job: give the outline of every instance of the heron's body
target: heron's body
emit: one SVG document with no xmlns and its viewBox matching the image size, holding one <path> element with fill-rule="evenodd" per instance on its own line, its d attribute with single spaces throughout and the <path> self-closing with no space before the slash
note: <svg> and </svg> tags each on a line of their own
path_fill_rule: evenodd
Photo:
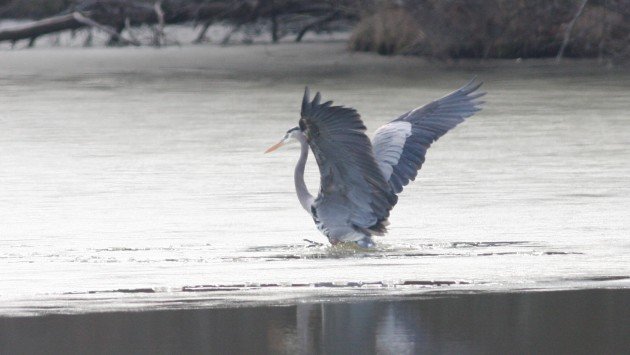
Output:
<svg viewBox="0 0 630 355">
<path fill-rule="evenodd" d="M 332 244 L 354 242 L 363 247 L 373 247 L 372 236 L 385 234 L 390 210 L 395 206 L 402 188 L 415 178 L 425 159 L 426 151 L 435 140 L 479 110 L 478 106 L 483 102 L 473 101 L 484 94 L 474 92 L 481 86 L 473 81 L 453 93 L 407 113 L 379 128 L 371 142 L 364 132 L 366 128 L 355 109 L 332 105 L 331 101 L 320 103 L 319 92 L 311 102 L 307 88 L 304 95 L 299 126 L 289 130 L 282 141 L 267 151 L 272 151 L 291 139 L 297 140 L 301 145 L 301 154 L 295 169 L 295 187 L 301 205 L 312 217 L 318 229 L 326 236 Z M 313 152 L 321 173 L 320 191 L 315 199 L 305 186 L 303 175 L 310 148 Z"/>
</svg>

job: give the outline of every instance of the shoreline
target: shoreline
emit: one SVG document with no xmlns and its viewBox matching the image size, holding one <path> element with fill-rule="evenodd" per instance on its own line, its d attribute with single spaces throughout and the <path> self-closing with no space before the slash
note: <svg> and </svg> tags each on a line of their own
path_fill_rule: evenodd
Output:
<svg viewBox="0 0 630 355">
<path fill-rule="evenodd" d="M 565 57 L 561 63 L 557 63 L 554 57 L 484 58 L 449 58 L 441 60 L 424 56 L 406 55 L 381 55 L 373 52 L 361 51 L 353 51 L 348 48 L 347 39 L 342 37 L 304 39 L 302 42 L 284 41 L 273 43 L 262 41 L 250 43 L 232 43 L 226 44 L 208 43 L 200 44 L 186 43 L 158 48 L 148 46 L 136 47 L 116 47 L 98 46 L 88 47 L 66 46 L 43 46 L 24 49 L 0 48 L 0 52 L 7 56 L 27 56 L 32 53 L 49 52 L 54 54 L 66 52 L 105 53 L 118 54 L 128 57 L 134 57 L 133 53 L 143 53 L 152 57 L 169 56 L 174 52 L 179 52 L 183 55 L 193 52 L 208 56 L 203 52 L 210 52 L 210 56 L 220 59 L 222 57 L 234 57 L 235 53 L 230 52 L 256 52 L 261 49 L 265 55 L 277 55 L 280 59 L 284 54 L 293 57 L 297 51 L 317 55 L 313 60 L 324 60 L 326 65 L 330 59 L 337 61 L 343 57 L 356 65 L 380 63 L 385 66 L 389 61 L 391 66 L 417 64 L 429 67 L 446 68 L 490 68 L 500 70 L 508 68 L 529 67 L 557 68 L 558 73 L 562 73 L 565 69 L 577 66 L 607 71 L 630 66 L 630 61 L 606 62 L 600 62 L 597 58 L 587 57 Z M 334 58 L 327 58 L 319 54 L 332 50 L 331 54 Z M 357 63 L 353 62 L 357 57 L 361 60 Z M 236 63 L 249 62 L 240 60 Z"/>
<path fill-rule="evenodd" d="M 440 59 L 433 57 L 414 55 L 380 55 L 375 52 L 363 51 L 352 51 L 348 48 L 350 39 L 352 35 L 352 31 L 336 31 L 321 33 L 314 33 L 310 32 L 299 42 L 295 41 L 296 34 L 291 34 L 281 37 L 277 43 L 272 42 L 270 34 L 264 33 L 252 37 L 244 33 L 236 33 L 228 43 L 221 43 L 226 34 L 232 30 L 230 26 L 216 26 L 213 30 L 208 32 L 206 41 L 202 43 L 193 43 L 198 34 L 196 26 L 182 25 L 170 25 L 165 28 L 166 36 L 174 43 L 158 48 L 148 45 L 136 47 L 132 46 L 106 46 L 109 35 L 103 32 L 97 31 L 93 34 L 95 44 L 90 46 L 83 46 L 85 36 L 88 32 L 83 29 L 78 30 L 73 36 L 70 31 L 48 34 L 39 37 L 35 46 L 31 47 L 25 47 L 28 41 L 19 41 L 17 48 L 12 47 L 8 41 L 0 42 L 0 52 L 4 53 L 19 52 L 32 52 L 50 50 L 54 52 L 66 50 L 100 50 L 123 51 L 130 48 L 135 50 L 162 51 L 173 49 L 179 50 L 193 48 L 210 48 L 214 50 L 224 48 L 237 48 L 266 47 L 338 44 L 343 46 L 349 55 L 368 55 L 386 59 L 409 58 L 425 62 L 429 65 L 452 67 L 464 66 L 511 65 L 519 66 L 528 63 L 556 68 L 583 64 L 596 68 L 610 69 L 630 66 L 630 61 L 622 59 L 587 57 L 563 57 L 561 64 L 556 61 L 556 56 L 542 57 L 494 58 L 452 58 Z M 0 29 L 32 22 L 27 20 L 11 19 L 2 19 L 0 23 Z"/>
</svg>

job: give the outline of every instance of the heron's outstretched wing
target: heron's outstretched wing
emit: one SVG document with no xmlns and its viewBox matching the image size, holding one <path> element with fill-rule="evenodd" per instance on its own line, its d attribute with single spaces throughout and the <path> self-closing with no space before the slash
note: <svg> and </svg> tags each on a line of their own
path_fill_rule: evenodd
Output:
<svg viewBox="0 0 630 355">
<path fill-rule="evenodd" d="M 384 224 L 397 197 L 392 193 L 375 160 L 371 143 L 365 132 L 366 128 L 356 110 L 340 106 L 333 106 L 331 101 L 320 103 L 321 96 L 318 92 L 310 102 L 308 87 L 304 95 L 301 112 L 300 127 L 305 134 L 317 161 L 321 176 L 320 192 L 315 202 L 317 216 L 329 228 L 342 228 L 349 225 L 358 230 L 372 234 L 384 232 Z"/>
<path fill-rule="evenodd" d="M 374 149 L 375 158 L 383 175 L 388 182 L 393 192 L 397 194 L 410 182 L 414 180 L 425 159 L 426 153 L 431 144 L 451 129 L 478 111 L 482 101 L 474 101 L 486 93 L 475 92 L 482 84 L 474 79 L 466 85 L 442 98 L 408 112 L 391 122 L 379 128 L 376 132 L 372 142 Z"/>
</svg>

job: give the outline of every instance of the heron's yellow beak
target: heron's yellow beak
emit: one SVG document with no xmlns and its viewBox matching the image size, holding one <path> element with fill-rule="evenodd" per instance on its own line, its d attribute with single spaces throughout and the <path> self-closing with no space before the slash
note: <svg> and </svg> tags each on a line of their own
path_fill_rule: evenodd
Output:
<svg viewBox="0 0 630 355">
<path fill-rule="evenodd" d="M 268 153 L 272 152 L 278 149 L 279 148 L 284 145 L 284 141 L 281 141 L 277 143 L 270 147 L 264 152 L 265 154 Z"/>
</svg>

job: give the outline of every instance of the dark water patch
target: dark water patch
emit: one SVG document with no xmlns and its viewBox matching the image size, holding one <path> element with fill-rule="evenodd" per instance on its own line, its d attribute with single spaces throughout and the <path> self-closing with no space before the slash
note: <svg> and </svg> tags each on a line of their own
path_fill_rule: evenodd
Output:
<svg viewBox="0 0 630 355">
<path fill-rule="evenodd" d="M 228 284 L 208 285 L 185 286 L 181 289 L 185 292 L 205 292 L 228 291 L 243 291 L 270 288 L 345 288 L 349 289 L 372 288 L 387 288 L 407 286 L 440 286 L 463 285 L 467 285 L 472 284 L 467 281 L 455 280 L 403 280 L 405 281 L 393 282 L 376 281 L 370 282 L 351 281 L 349 282 L 326 282 L 304 283 L 289 283 L 285 284 L 273 283 Z"/>
<path fill-rule="evenodd" d="M 184 292 L 209 292 L 228 291 L 235 291 L 242 290 L 242 288 L 219 287 L 218 287 L 198 286 L 200 287 L 183 287 L 182 290 Z"/>
<path fill-rule="evenodd" d="M 541 253 L 544 255 L 584 255 L 584 253 L 578 252 L 569 252 L 551 251 Z"/>
<path fill-rule="evenodd" d="M 514 255 L 521 254 L 523 253 L 511 252 L 498 252 L 494 253 L 488 252 L 490 253 L 481 253 L 473 255 L 475 256 L 488 256 L 505 255 Z"/>
<path fill-rule="evenodd" d="M 592 281 L 599 282 L 610 281 L 614 281 L 625 280 L 630 279 L 630 276 L 597 276 L 595 277 L 590 277 L 576 278 L 566 279 L 564 280 L 579 281 Z"/>
<path fill-rule="evenodd" d="M 281 260 L 300 259 L 307 259 L 318 258 L 316 257 L 304 255 L 296 255 L 288 254 L 286 255 L 274 255 L 261 257 L 264 259 L 269 261 L 276 260 Z"/>
<path fill-rule="evenodd" d="M 181 288 L 182 292 L 205 292 L 228 291 L 239 291 L 254 290 L 262 288 L 269 288 L 282 287 L 278 284 L 227 284 L 225 285 L 207 285 L 185 286 Z"/>
<path fill-rule="evenodd" d="M 602 198 L 615 197 L 616 195 L 609 193 L 570 193 L 568 194 L 561 194 L 557 195 L 558 197 L 569 198 Z"/>
<path fill-rule="evenodd" d="M 270 252 L 280 250 L 285 250 L 302 249 L 306 246 L 304 245 L 290 244 L 282 244 L 278 245 L 272 245 L 260 246 L 250 247 L 245 249 L 245 252 Z"/>
<path fill-rule="evenodd" d="M 469 248 L 476 247 L 500 247 L 505 246 L 522 245 L 529 244 L 532 242 L 526 241 L 503 241 L 481 242 L 472 242 L 460 241 L 458 242 L 451 242 L 450 245 L 453 248 Z"/>
<path fill-rule="evenodd" d="M 395 254 L 383 255 L 383 257 L 392 257 L 398 255 L 396 256 L 409 257 L 428 257 L 443 256 L 448 255 L 450 254 L 440 253 L 404 253 L 402 254 Z"/>
<path fill-rule="evenodd" d="M 125 289 L 107 290 L 98 291 L 96 290 L 86 292 L 90 294 L 112 293 L 153 293 L 157 292 L 154 289 L 150 288 L 136 288 L 134 289 Z M 72 293 L 75 294 L 77 293 Z"/>
<path fill-rule="evenodd" d="M 404 285 L 412 285 L 433 286 L 454 285 L 458 284 L 465 285 L 470 284 L 469 282 L 461 281 L 406 281 L 401 284 Z"/>
<path fill-rule="evenodd" d="M 7 354 L 133 353 L 138 354 L 172 353 L 237 354 L 274 353 L 320 353 L 343 354 L 401 353 L 434 354 L 625 354 L 630 352 L 630 290 L 598 290 L 515 293 L 484 293 L 382 300 L 364 300 L 356 302 L 330 301 L 310 302 L 279 306 L 251 306 L 237 305 L 227 308 L 164 310 L 137 312 L 112 312 L 71 315 L 47 315 L 35 317 L 0 318 L 0 349 Z"/>
<path fill-rule="evenodd" d="M 152 249 L 150 248 L 139 248 L 119 247 L 109 247 L 111 248 L 106 248 L 94 249 L 94 251 L 99 252 L 114 252 L 123 251 L 127 252 L 144 251 L 148 251 Z"/>
<path fill-rule="evenodd" d="M 597 281 L 610 281 L 623 280 L 630 279 L 630 276 L 603 276 L 601 277 L 595 277 L 587 278 L 584 280 Z"/>
</svg>

